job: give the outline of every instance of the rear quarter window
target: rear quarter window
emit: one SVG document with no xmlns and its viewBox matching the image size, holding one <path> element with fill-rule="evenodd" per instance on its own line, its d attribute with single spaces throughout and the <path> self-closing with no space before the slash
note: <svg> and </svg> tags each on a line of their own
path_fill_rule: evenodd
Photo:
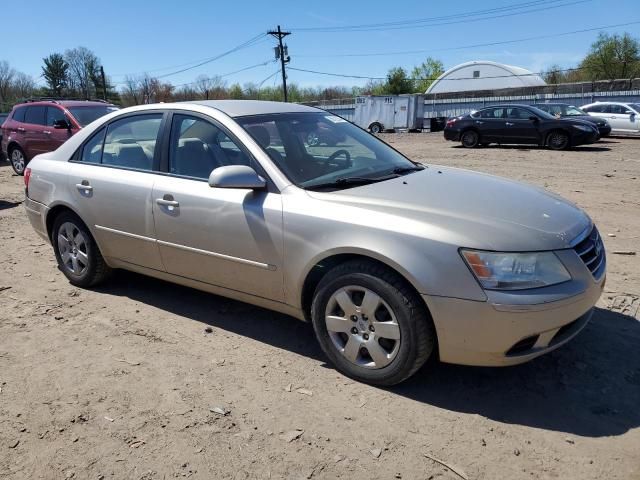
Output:
<svg viewBox="0 0 640 480">
<path fill-rule="evenodd" d="M 25 117 L 26 107 L 17 107 L 14 111 L 13 116 L 12 114 L 12 119 L 18 122 L 24 123 Z"/>
</svg>

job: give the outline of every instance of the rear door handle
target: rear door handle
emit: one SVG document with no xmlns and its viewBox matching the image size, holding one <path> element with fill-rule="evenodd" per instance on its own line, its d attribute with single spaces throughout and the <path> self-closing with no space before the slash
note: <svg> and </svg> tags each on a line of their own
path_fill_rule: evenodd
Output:
<svg viewBox="0 0 640 480">
<path fill-rule="evenodd" d="M 86 184 L 82 183 L 76 184 L 76 188 L 81 191 L 90 192 L 94 189 L 93 188 L 90 184 L 89 186 L 88 181 Z"/>
<path fill-rule="evenodd" d="M 477 121 L 474 123 L 478 124 L 482 124 L 485 122 L 481 121 Z"/>
<path fill-rule="evenodd" d="M 51 131 L 45 130 L 41 133 L 49 135 L 51 134 Z"/>
<path fill-rule="evenodd" d="M 515 123 L 507 122 L 504 124 L 507 126 L 513 126 L 514 124 Z"/>
<path fill-rule="evenodd" d="M 25 132 L 25 128 L 21 127 L 19 127 L 16 129 L 20 132 Z"/>
</svg>

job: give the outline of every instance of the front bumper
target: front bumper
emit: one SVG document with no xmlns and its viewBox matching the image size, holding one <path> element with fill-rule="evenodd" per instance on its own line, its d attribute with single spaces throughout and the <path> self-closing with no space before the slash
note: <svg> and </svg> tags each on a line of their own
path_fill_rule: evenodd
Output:
<svg viewBox="0 0 640 480">
<path fill-rule="evenodd" d="M 44 239 L 48 242 L 50 242 L 47 231 L 46 222 L 46 215 L 48 210 L 47 206 L 33 200 L 26 196 L 25 198 L 24 205 L 27 216 L 34 230 Z"/>
<path fill-rule="evenodd" d="M 593 130 L 589 132 L 574 132 L 572 139 L 572 145 L 575 146 L 587 144 L 592 144 L 596 142 L 600 139 L 600 134 L 597 130 Z"/>
<path fill-rule="evenodd" d="M 610 135 L 612 129 L 610 125 L 607 125 L 603 126 L 599 126 L 598 128 L 601 139 L 603 137 L 606 137 Z"/>
<path fill-rule="evenodd" d="M 505 366 L 523 363 L 555 349 L 572 339 L 590 320 L 593 308 L 601 294 L 605 279 L 605 274 L 597 281 L 573 249 L 555 252 L 573 276 L 572 280 L 556 286 L 513 292 L 486 291 L 488 300 L 483 302 L 446 297 L 422 295 L 430 311 L 437 331 L 440 360 L 449 363 L 480 366 Z"/>
</svg>

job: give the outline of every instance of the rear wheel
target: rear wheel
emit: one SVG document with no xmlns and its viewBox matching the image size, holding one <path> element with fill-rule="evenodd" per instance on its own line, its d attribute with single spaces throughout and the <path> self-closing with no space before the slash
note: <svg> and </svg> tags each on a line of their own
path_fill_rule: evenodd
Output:
<svg viewBox="0 0 640 480">
<path fill-rule="evenodd" d="M 24 173 L 27 162 L 26 157 L 24 153 L 20 147 L 15 146 L 10 149 L 9 154 L 9 160 L 13 169 L 15 173 L 19 175 L 23 175 Z"/>
<path fill-rule="evenodd" d="M 378 134 L 382 132 L 383 131 L 383 127 L 380 123 L 376 122 L 373 122 L 369 127 L 370 132 L 376 134 Z"/>
<path fill-rule="evenodd" d="M 106 264 L 90 232 L 81 220 L 74 214 L 66 212 L 61 214 L 55 219 L 52 232 L 52 242 L 59 268 L 72 284 L 84 288 L 94 286 L 101 282 L 107 277 L 111 270 Z"/>
<path fill-rule="evenodd" d="M 464 147 L 469 148 L 474 148 L 478 146 L 480 142 L 480 138 L 478 133 L 473 130 L 468 130 L 462 133 L 461 139 L 461 143 Z"/>
<path fill-rule="evenodd" d="M 560 131 L 553 131 L 548 135 L 547 140 L 547 145 L 550 149 L 555 150 L 563 150 L 569 147 L 569 136 L 566 132 Z"/>
<path fill-rule="evenodd" d="M 339 371 L 357 380 L 376 385 L 394 385 L 408 378 L 422 366 L 433 352 L 436 342 L 435 328 L 421 299 L 397 274 L 381 266 L 365 261 L 353 261 L 337 267 L 328 273 L 317 287 L 312 306 L 312 321 L 316 335 L 323 351 Z"/>
</svg>

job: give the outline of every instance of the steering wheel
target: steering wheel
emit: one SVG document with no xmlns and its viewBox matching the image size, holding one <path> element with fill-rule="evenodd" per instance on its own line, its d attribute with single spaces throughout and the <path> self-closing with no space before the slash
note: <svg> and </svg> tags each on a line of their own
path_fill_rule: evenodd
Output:
<svg viewBox="0 0 640 480">
<path fill-rule="evenodd" d="M 346 158 L 345 159 L 338 163 L 344 163 L 344 168 L 349 167 L 352 165 L 350 153 L 346 150 L 345 149 L 341 149 L 336 151 L 332 154 L 330 156 L 327 160 L 327 163 L 336 162 L 337 158 L 342 155 Z"/>
</svg>

